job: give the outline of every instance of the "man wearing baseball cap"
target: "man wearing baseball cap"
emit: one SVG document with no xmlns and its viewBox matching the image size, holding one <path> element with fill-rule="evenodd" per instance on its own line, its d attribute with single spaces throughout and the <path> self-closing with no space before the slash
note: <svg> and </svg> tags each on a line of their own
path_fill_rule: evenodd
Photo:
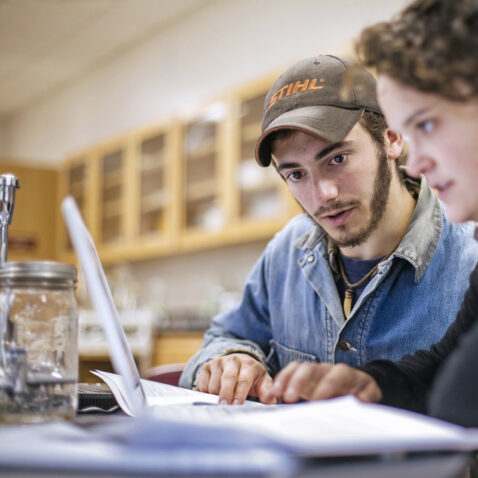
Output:
<svg viewBox="0 0 478 478">
<path fill-rule="evenodd" d="M 203 347 L 189 362 L 181 378 L 180 385 L 219 395 L 220 402 L 241 404 L 249 395 L 265 403 L 274 403 L 276 399 L 272 391 L 273 377 L 290 362 L 311 362 L 345 363 L 356 367 L 376 358 L 398 359 L 404 354 L 428 347 L 442 336 L 458 310 L 478 251 L 472 236 L 472 227 L 451 225 L 425 179 L 414 181 L 404 175 L 398 164 L 403 150 L 402 137 L 388 129 L 376 100 L 374 78 L 366 70 L 338 57 L 326 55 L 310 58 L 295 64 L 277 79 L 266 96 L 261 136 L 256 144 L 256 159 L 261 167 L 273 165 L 305 213 L 293 219 L 269 243 L 247 278 L 241 302 L 230 312 L 217 316 L 206 333 Z"/>
</svg>

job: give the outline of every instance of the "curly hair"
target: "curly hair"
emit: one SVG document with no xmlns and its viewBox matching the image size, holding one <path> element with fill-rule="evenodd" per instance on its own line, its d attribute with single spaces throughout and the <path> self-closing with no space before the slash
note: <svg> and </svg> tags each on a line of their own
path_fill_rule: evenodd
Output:
<svg viewBox="0 0 478 478">
<path fill-rule="evenodd" d="M 363 30 L 356 44 L 357 54 L 365 66 L 376 68 L 378 74 L 384 74 L 404 84 L 424 92 L 438 94 L 452 101 L 465 101 L 478 97 L 478 0 L 416 0 L 390 21 L 376 24 Z"/>
</svg>

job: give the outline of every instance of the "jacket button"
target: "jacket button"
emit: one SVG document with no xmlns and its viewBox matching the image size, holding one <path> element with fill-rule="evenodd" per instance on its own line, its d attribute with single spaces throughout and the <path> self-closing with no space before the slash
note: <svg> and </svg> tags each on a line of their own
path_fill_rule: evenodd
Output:
<svg viewBox="0 0 478 478">
<path fill-rule="evenodd" d="M 310 263 L 312 263 L 315 259 L 313 255 L 309 255 L 307 258 L 307 261 Z"/>
<path fill-rule="evenodd" d="M 351 347 L 350 343 L 344 340 L 340 340 L 338 343 L 338 345 L 339 349 L 343 351 L 347 351 L 351 350 L 352 347 Z"/>
</svg>

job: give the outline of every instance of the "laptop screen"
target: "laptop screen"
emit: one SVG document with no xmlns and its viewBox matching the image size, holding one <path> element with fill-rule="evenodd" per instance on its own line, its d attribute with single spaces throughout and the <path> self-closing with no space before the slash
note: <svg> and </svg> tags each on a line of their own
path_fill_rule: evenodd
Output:
<svg viewBox="0 0 478 478">
<path fill-rule="evenodd" d="M 146 397 L 140 381 L 140 375 L 115 306 L 111 292 L 93 240 L 84 222 L 74 199 L 70 196 L 62 201 L 62 212 L 69 234 L 72 243 L 85 279 L 91 301 L 101 321 L 108 345 L 112 364 L 115 370 L 122 378 L 128 395 L 126 399 L 135 413 L 139 415 L 140 411 L 146 406 Z"/>
</svg>

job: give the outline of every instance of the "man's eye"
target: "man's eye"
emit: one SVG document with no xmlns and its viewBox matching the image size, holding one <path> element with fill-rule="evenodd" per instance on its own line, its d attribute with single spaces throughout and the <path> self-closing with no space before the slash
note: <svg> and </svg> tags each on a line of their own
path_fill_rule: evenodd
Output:
<svg viewBox="0 0 478 478">
<path fill-rule="evenodd" d="M 435 126 L 435 122 L 432 120 L 424 120 L 426 121 L 419 122 L 417 126 L 420 130 L 427 134 L 431 133 L 433 130 Z"/>
<path fill-rule="evenodd" d="M 337 165 L 341 164 L 345 162 L 347 158 L 347 155 L 345 154 L 339 154 L 330 159 L 330 161 L 329 163 L 333 165 Z"/>
<path fill-rule="evenodd" d="M 290 173 L 289 173 L 286 178 L 287 180 L 296 181 L 300 180 L 303 176 L 302 172 L 298 171 L 294 171 Z"/>
</svg>

